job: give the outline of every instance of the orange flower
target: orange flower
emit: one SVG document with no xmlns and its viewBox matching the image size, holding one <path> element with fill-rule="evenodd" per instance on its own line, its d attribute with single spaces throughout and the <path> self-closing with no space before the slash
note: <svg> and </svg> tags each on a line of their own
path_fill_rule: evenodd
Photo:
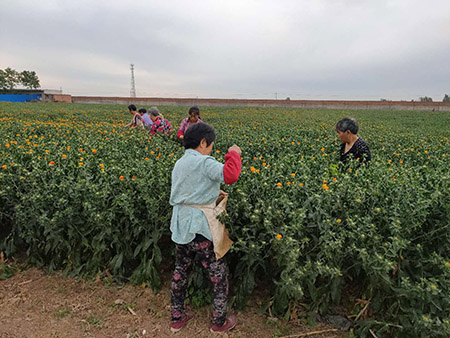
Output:
<svg viewBox="0 0 450 338">
<path fill-rule="evenodd" d="M 63 158 L 67 158 L 67 155 L 63 154 L 62 157 Z"/>
<path fill-rule="evenodd" d="M 49 164 L 50 165 L 55 165 L 55 162 L 54 161 L 50 161 Z"/>
<path fill-rule="evenodd" d="M 282 237 L 282 235 L 281 234 L 277 234 L 276 237 L 279 241 Z"/>
<path fill-rule="evenodd" d="M 300 185 L 302 188 L 304 184 L 302 183 L 300 183 Z"/>
<path fill-rule="evenodd" d="M 278 182 L 277 185 L 279 187 L 283 186 L 282 185 L 282 183 Z"/>
<path fill-rule="evenodd" d="M 220 150 L 216 150 L 216 153 L 220 153 Z"/>
<path fill-rule="evenodd" d="M 325 148 L 323 146 L 321 149 L 321 152 L 324 152 Z"/>
<path fill-rule="evenodd" d="M 337 223 L 341 223 L 342 220 L 341 219 L 337 219 Z"/>
<path fill-rule="evenodd" d="M 91 149 L 92 153 L 95 154 L 97 153 L 97 150 L 95 149 Z"/>
<path fill-rule="evenodd" d="M 323 184 L 322 187 L 323 189 L 328 190 L 329 190 L 329 187 L 325 184 Z"/>
<path fill-rule="evenodd" d="M 7 167 L 6 163 L 5 165 L 2 165 L 3 170 L 4 169 L 8 168 Z"/>
<path fill-rule="evenodd" d="M 134 181 L 136 178 L 136 176 L 133 175 L 132 178 Z"/>
<path fill-rule="evenodd" d="M 119 179 L 122 180 L 124 179 L 124 176 L 120 176 Z"/>
<path fill-rule="evenodd" d="M 296 175 L 297 174 L 293 173 L 292 172 L 291 177 L 295 177 Z"/>
<path fill-rule="evenodd" d="M 83 162 L 79 162 L 78 164 L 79 166 L 83 166 L 85 164 Z"/>
<path fill-rule="evenodd" d="M 337 178 L 333 178 L 333 181 L 336 182 L 337 180 Z"/>
<path fill-rule="evenodd" d="M 148 161 L 150 159 L 146 157 L 145 160 Z"/>
<path fill-rule="evenodd" d="M 98 165 L 102 168 L 105 166 L 103 165 L 105 164 L 101 163 Z"/>
<path fill-rule="evenodd" d="M 251 171 L 251 172 L 255 172 L 257 170 L 252 166 L 250 167 Z"/>
</svg>

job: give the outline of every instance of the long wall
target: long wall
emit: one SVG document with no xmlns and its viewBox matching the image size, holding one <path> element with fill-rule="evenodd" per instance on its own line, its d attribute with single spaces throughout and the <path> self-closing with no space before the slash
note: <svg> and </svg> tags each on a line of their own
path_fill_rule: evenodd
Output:
<svg viewBox="0 0 450 338">
<path fill-rule="evenodd" d="M 147 106 L 149 105 L 176 106 L 190 106 L 195 105 L 217 107 L 229 107 L 233 106 L 244 107 L 273 107 L 296 108 L 321 108 L 344 109 L 354 109 L 360 110 L 364 109 L 377 110 L 405 110 L 450 112 L 450 102 L 419 102 L 397 101 L 348 101 L 306 100 L 269 100 L 247 99 L 205 99 L 183 98 L 139 98 L 117 97 L 101 97 L 79 96 L 72 96 L 73 103 L 114 104 L 120 104 L 127 105 L 131 104 Z"/>
</svg>

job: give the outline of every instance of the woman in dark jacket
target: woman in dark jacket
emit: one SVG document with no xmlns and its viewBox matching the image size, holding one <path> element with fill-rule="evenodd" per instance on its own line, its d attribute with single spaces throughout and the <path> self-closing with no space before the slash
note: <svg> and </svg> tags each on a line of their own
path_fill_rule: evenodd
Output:
<svg viewBox="0 0 450 338">
<path fill-rule="evenodd" d="M 357 135 L 359 128 L 357 121 L 355 119 L 346 117 L 340 120 L 336 125 L 335 129 L 338 135 L 339 140 L 342 142 L 340 154 L 340 161 L 345 163 L 352 157 L 357 160 L 361 163 L 366 163 L 371 160 L 371 156 L 369 147 L 368 143 Z"/>
</svg>

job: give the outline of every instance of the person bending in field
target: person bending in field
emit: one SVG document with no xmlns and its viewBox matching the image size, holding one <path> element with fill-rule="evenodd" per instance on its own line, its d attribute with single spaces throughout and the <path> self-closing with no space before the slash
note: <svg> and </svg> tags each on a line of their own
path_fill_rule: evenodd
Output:
<svg viewBox="0 0 450 338">
<path fill-rule="evenodd" d="M 145 108 L 140 108 L 138 112 L 140 113 L 141 117 L 144 127 L 149 128 L 153 123 L 150 117 L 150 116 Z"/>
<path fill-rule="evenodd" d="M 154 135 L 157 133 L 163 134 L 167 134 L 168 135 L 173 129 L 173 128 L 170 122 L 166 119 L 164 117 L 159 111 L 157 107 L 151 107 L 149 110 L 150 117 L 153 124 L 151 125 L 149 130 L 150 134 Z"/>
<path fill-rule="evenodd" d="M 197 123 L 186 131 L 184 139 L 185 154 L 176 163 L 172 172 L 172 181 L 170 203 L 173 207 L 170 229 L 172 233 L 172 239 L 176 244 L 176 259 L 171 288 L 171 330 L 175 332 L 181 330 L 193 316 L 186 315 L 184 305 L 189 276 L 196 257 L 207 270 L 213 285 L 213 318 L 210 330 L 214 332 L 223 332 L 234 328 L 237 322 L 236 316 L 232 315 L 227 317 L 227 301 L 229 285 L 228 278 L 228 270 L 224 257 L 217 259 L 213 247 L 212 237 L 207 219 L 202 210 L 191 205 L 202 205 L 214 203 L 220 195 L 226 195 L 220 188 L 221 183 L 232 184 L 238 180 L 241 170 L 241 150 L 236 144 L 229 148 L 225 158 L 225 165 L 210 156 L 216 137 L 214 128 L 205 123 Z"/>
<path fill-rule="evenodd" d="M 342 142 L 340 153 L 340 162 L 345 163 L 352 157 L 357 160 L 361 163 L 368 163 L 371 159 L 371 155 L 368 143 L 357 135 L 359 128 L 358 124 L 356 120 L 352 118 L 347 117 L 340 120 L 336 125 L 335 129 L 338 135 L 339 140 Z"/>
<path fill-rule="evenodd" d="M 128 106 L 128 109 L 131 115 L 132 113 L 133 117 L 130 123 L 125 126 L 126 127 L 134 128 L 137 127 L 144 128 L 144 124 L 143 124 L 141 115 L 136 111 L 136 106 L 132 104 Z"/>
<path fill-rule="evenodd" d="M 197 123 L 201 123 L 203 122 L 200 117 L 200 111 L 198 107 L 194 106 L 189 109 L 189 117 L 183 119 L 180 125 L 180 127 L 178 131 L 177 130 L 177 135 L 178 139 L 182 140 L 184 139 L 184 135 L 187 129 L 191 126 Z"/>
</svg>

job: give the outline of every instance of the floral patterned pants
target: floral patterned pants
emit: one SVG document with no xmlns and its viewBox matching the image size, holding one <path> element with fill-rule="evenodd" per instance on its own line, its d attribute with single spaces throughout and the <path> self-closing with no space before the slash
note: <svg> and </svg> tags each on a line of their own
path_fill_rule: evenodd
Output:
<svg viewBox="0 0 450 338">
<path fill-rule="evenodd" d="M 176 244 L 176 260 L 171 289 L 171 313 L 172 321 L 179 321 L 185 313 L 184 306 L 189 276 L 193 266 L 196 256 L 203 266 L 208 272 L 213 285 L 213 324 L 222 325 L 225 321 L 227 313 L 227 301 L 229 285 L 228 282 L 228 269 L 223 257 L 217 261 L 213 248 L 213 244 L 210 240 L 195 241 L 185 244 Z"/>
</svg>

